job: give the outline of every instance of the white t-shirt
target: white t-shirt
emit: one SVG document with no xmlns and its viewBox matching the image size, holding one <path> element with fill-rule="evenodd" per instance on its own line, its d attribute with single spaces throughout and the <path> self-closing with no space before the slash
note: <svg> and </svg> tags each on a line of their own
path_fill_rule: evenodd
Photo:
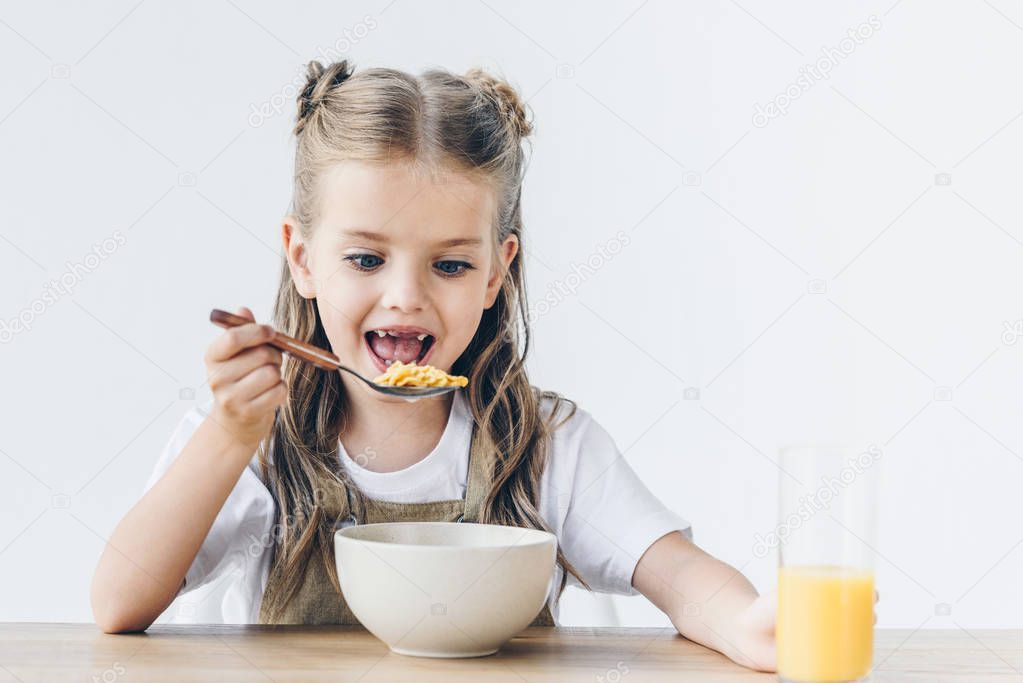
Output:
<svg viewBox="0 0 1023 683">
<path fill-rule="evenodd" d="M 594 591 L 632 595 L 637 593 L 630 583 L 637 562 L 648 547 L 665 534 L 679 529 L 692 539 L 690 524 L 658 500 L 647 488 L 621 454 L 609 434 L 580 407 L 572 417 L 554 432 L 540 491 L 540 514 L 557 538 L 562 552 Z M 273 539 L 274 504 L 254 456 L 227 498 L 186 575 L 181 594 L 212 584 L 220 584 L 221 606 L 203 604 L 203 621 L 230 623 L 258 623 L 260 605 L 269 571 Z M 371 499 L 413 503 L 464 498 L 472 424 L 471 412 L 462 393 L 455 392 L 451 413 L 439 443 L 424 459 L 402 470 L 385 473 L 370 471 L 351 458 L 338 441 L 339 459 L 357 486 Z M 212 407 L 212 399 L 201 408 L 192 408 L 183 418 L 167 443 L 145 487 L 146 492 L 164 474 Z M 562 576 L 558 567 L 548 601 L 553 616 L 557 617 L 557 590 Z M 549 416 L 552 402 L 544 403 L 543 416 Z M 571 407 L 563 406 L 558 422 Z M 579 585 L 570 574 L 568 585 Z"/>
</svg>

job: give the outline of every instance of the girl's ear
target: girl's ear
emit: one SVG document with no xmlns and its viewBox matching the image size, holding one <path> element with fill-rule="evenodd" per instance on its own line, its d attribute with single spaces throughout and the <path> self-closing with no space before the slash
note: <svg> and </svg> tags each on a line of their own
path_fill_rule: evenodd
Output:
<svg viewBox="0 0 1023 683">
<path fill-rule="evenodd" d="M 487 288 L 484 308 L 488 309 L 494 305 L 504 279 L 510 265 L 518 252 L 519 243 L 515 234 L 510 234 L 506 239 L 499 250 L 497 262 L 492 270 L 491 277 L 487 284 Z"/>
<path fill-rule="evenodd" d="M 315 279 L 310 268 L 309 249 L 303 238 L 298 221 L 295 217 L 288 215 L 284 220 L 282 227 L 282 241 L 292 278 L 298 292 L 303 298 L 310 299 L 317 297 L 317 291 Z"/>
</svg>

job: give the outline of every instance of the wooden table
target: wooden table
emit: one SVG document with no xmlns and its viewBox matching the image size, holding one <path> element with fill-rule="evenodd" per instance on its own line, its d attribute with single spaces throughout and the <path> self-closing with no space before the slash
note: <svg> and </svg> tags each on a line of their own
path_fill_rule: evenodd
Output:
<svg viewBox="0 0 1023 683">
<path fill-rule="evenodd" d="M 467 681 L 629 683 L 648 681 L 723 682 L 776 681 L 775 675 L 744 670 L 717 653 L 685 639 L 668 628 L 530 628 L 504 646 L 498 654 L 485 658 L 454 660 L 415 658 L 393 654 L 367 631 L 352 627 L 236 626 L 153 626 L 146 634 L 108 635 L 89 624 L 11 624 L 0 624 L 0 681 L 37 681 L 125 683 L 165 681 L 229 683 L 235 681 L 315 682 L 324 681 L 408 681 L 415 683 Z M 1023 680 L 1023 631 L 997 630 L 923 630 L 917 631 L 877 630 L 874 682 L 979 683 Z"/>
</svg>

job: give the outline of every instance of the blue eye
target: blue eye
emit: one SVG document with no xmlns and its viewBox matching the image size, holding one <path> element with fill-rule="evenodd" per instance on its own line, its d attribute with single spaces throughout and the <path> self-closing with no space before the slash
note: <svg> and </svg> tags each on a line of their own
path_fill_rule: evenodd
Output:
<svg viewBox="0 0 1023 683">
<path fill-rule="evenodd" d="M 434 265 L 445 277 L 456 277 L 463 274 L 468 270 L 473 269 L 472 265 L 463 261 L 456 261 L 449 260 L 445 261 L 439 261 Z"/>
<path fill-rule="evenodd" d="M 383 259 L 373 254 L 354 254 L 345 256 L 343 260 L 350 262 L 355 269 L 366 271 L 374 269 L 383 263 Z"/>
<path fill-rule="evenodd" d="M 359 271 L 367 272 L 375 270 L 384 263 L 383 259 L 377 255 L 366 253 L 358 253 L 344 256 L 343 260 L 350 263 L 352 267 Z M 445 260 L 433 264 L 441 276 L 450 278 L 462 276 L 468 270 L 475 268 L 465 261 Z"/>
</svg>

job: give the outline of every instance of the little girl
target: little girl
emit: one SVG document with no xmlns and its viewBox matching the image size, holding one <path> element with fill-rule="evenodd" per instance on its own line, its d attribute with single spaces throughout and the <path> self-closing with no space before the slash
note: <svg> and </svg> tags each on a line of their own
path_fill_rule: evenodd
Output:
<svg viewBox="0 0 1023 683">
<path fill-rule="evenodd" d="M 95 620 L 105 632 L 145 631 L 177 595 L 240 572 L 227 591 L 220 615 L 225 622 L 357 624 L 340 593 L 333 557 L 332 535 L 337 526 L 388 521 L 463 521 L 548 529 L 558 537 L 556 581 L 536 625 L 553 625 L 561 591 L 568 582 L 597 591 L 644 595 L 668 616 L 681 635 L 720 651 L 745 667 L 774 669 L 774 601 L 761 597 L 742 574 L 693 545 L 690 525 L 649 493 L 600 424 L 566 398 L 531 387 L 524 366 L 530 335 L 525 309 L 521 197 L 525 139 L 532 130 L 519 96 L 511 86 L 477 69 L 463 76 L 435 70 L 417 77 L 388 68 L 354 72 L 346 61 L 325 66 L 313 61 L 298 106 L 292 212 L 282 223 L 284 258 L 273 327 L 331 351 L 367 378 L 382 374 L 392 360 L 427 364 L 470 379 L 467 388 L 414 403 L 380 395 L 345 373 L 326 372 L 282 355 L 268 344 L 270 326 L 257 324 L 248 308 L 238 312 L 254 322 L 228 330 L 212 341 L 205 358 L 213 400 L 185 416 L 163 453 L 141 499 L 116 528 L 100 560 L 91 588 Z"/>
</svg>

